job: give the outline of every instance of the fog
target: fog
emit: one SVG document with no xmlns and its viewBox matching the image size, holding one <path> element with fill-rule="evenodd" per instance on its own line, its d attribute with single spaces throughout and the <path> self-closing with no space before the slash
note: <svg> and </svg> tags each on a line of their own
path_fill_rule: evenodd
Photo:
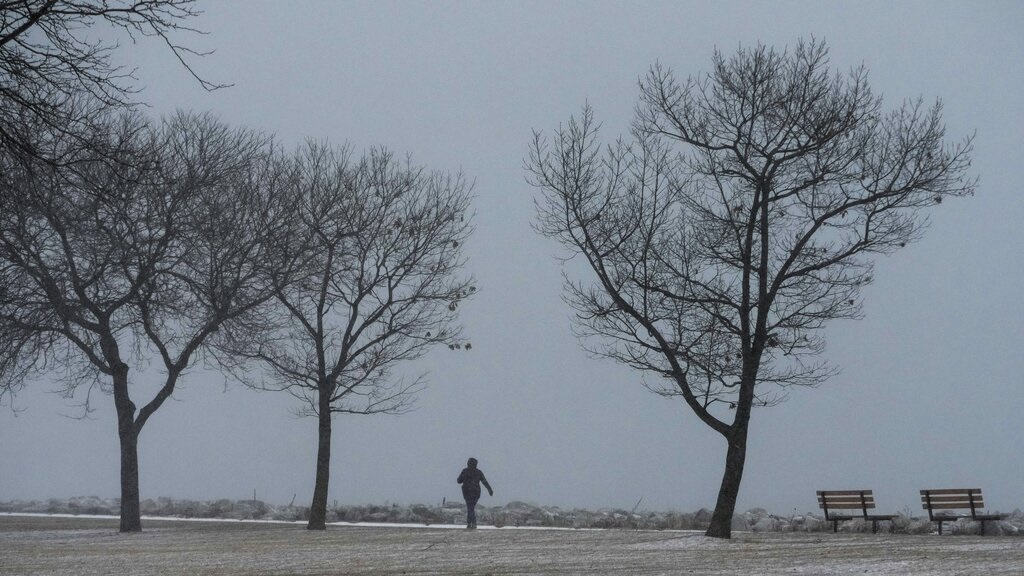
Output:
<svg viewBox="0 0 1024 576">
<path fill-rule="evenodd" d="M 778 407 L 755 410 L 738 510 L 759 506 L 781 514 L 815 509 L 815 489 L 873 488 L 881 511 L 919 510 L 919 488 L 983 487 L 989 507 L 1009 511 L 1024 504 L 1024 457 L 1017 447 L 1024 417 L 1024 331 L 1021 327 L 1023 182 L 1024 5 L 1014 2 L 705 2 L 204 2 L 196 26 L 210 34 L 179 37 L 184 44 L 215 53 L 192 61 L 203 78 L 233 87 L 206 93 L 165 47 L 150 39 L 124 40 L 117 58 L 137 70 L 142 99 L 155 116 L 181 109 L 210 110 L 229 123 L 267 130 L 288 148 L 310 138 L 363 148 L 382 144 L 431 168 L 463 172 L 475 182 L 475 232 L 466 253 L 480 292 L 461 309 L 472 351 L 437 349 L 404 371 L 429 373 L 429 384 L 410 415 L 336 417 L 329 499 L 347 503 L 434 503 L 460 496 L 455 479 L 469 455 L 477 458 L 496 492 L 484 505 L 518 500 L 563 506 L 616 507 L 687 511 L 713 507 L 724 463 L 725 442 L 696 419 L 680 399 L 659 398 L 640 385 L 641 375 L 612 362 L 588 357 L 571 332 L 571 311 L 561 299 L 560 248 L 531 230 L 534 191 L 526 182 L 523 164 L 533 129 L 550 131 L 589 102 L 604 125 L 604 136 L 627 132 L 640 78 L 657 61 L 683 76 L 708 70 L 713 52 L 763 43 L 781 48 L 812 36 L 828 41 L 833 67 L 843 71 L 863 63 L 887 109 L 913 98 L 941 99 L 950 140 L 976 133 L 973 170 L 981 179 L 976 197 L 950 200 L 935 208 L 924 239 L 877 263 L 874 283 L 864 293 L 866 319 L 829 324 L 827 357 L 843 371 L 819 388 L 796 390 Z M 297 403 L 287 394 L 255 392 L 226 381 L 218 372 L 197 367 L 139 436 L 141 497 L 250 498 L 309 505 L 314 480 L 316 420 L 292 415 Z M 112 398 L 95 393 L 86 420 L 76 402 L 51 393 L 56 383 L 35 380 L 0 415 L 0 500 L 119 494 L 119 454 Z"/>
</svg>

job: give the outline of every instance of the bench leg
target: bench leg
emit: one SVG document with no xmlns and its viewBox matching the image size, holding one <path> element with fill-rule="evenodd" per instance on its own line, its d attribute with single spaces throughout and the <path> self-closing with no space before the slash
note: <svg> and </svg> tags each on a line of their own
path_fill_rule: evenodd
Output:
<svg viewBox="0 0 1024 576">
<path fill-rule="evenodd" d="M 942 521 L 938 521 L 938 530 L 940 537 L 942 534 L 942 526 L 943 522 Z"/>
<path fill-rule="evenodd" d="M 872 523 L 872 533 L 875 534 L 877 533 L 877 520 L 873 520 Z"/>
<path fill-rule="evenodd" d="M 983 536 L 985 535 L 985 520 L 982 520 L 980 521 L 981 525 L 980 535 Z"/>
<path fill-rule="evenodd" d="M 837 519 L 832 521 L 833 525 L 833 529 L 834 533 L 837 533 L 838 529 L 838 523 Z"/>
</svg>

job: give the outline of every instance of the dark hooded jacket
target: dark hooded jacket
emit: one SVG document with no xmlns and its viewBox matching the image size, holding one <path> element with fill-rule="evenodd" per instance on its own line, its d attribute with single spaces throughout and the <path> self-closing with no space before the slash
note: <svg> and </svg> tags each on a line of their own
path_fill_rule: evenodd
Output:
<svg viewBox="0 0 1024 576">
<path fill-rule="evenodd" d="M 481 495 L 481 483 L 487 488 L 489 492 L 493 492 L 483 472 L 476 467 L 476 461 L 471 459 L 468 466 L 462 470 L 457 480 L 458 483 L 462 485 L 462 493 L 466 501 L 478 501 Z"/>
</svg>

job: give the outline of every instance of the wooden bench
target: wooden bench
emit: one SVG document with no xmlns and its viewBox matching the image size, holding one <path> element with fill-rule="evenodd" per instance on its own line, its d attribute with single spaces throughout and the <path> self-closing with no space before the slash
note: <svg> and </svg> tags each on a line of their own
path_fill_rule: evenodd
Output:
<svg viewBox="0 0 1024 576">
<path fill-rule="evenodd" d="M 938 533 L 942 535 L 942 523 L 948 521 L 955 521 L 962 518 L 970 519 L 981 523 L 981 535 L 985 535 L 985 521 L 1000 520 L 1007 518 L 1007 514 L 983 514 L 979 512 L 984 508 L 984 503 L 981 489 L 971 488 L 969 489 L 937 489 L 920 491 L 923 508 L 928 511 L 930 521 L 938 523 Z M 949 513 L 945 511 L 957 509 L 970 509 L 970 515 Z"/>
<path fill-rule="evenodd" d="M 823 509 L 826 521 L 832 522 L 834 532 L 838 532 L 838 522 L 843 521 L 861 519 L 872 522 L 872 533 L 877 533 L 877 522 L 882 521 L 891 521 L 898 515 L 887 515 L 869 514 L 867 510 L 876 508 L 874 497 L 871 490 L 840 490 L 836 491 L 817 491 L 819 507 Z M 860 510 L 860 515 L 854 514 L 837 515 L 831 511 L 836 509 L 845 510 Z"/>
</svg>

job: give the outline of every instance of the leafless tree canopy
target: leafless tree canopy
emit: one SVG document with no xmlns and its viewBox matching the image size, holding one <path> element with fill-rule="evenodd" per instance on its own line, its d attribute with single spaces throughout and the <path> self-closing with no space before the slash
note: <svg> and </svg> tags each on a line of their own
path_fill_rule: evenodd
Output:
<svg viewBox="0 0 1024 576">
<path fill-rule="evenodd" d="M 356 159 L 350 149 L 310 143 L 294 155 L 288 181 L 296 198 L 291 246 L 293 277 L 278 283 L 275 309 L 264 313 L 275 316 L 271 332 L 255 330 L 226 345 L 227 359 L 257 359 L 270 369 L 270 375 L 258 382 L 259 387 L 287 390 L 302 400 L 309 414 L 318 414 L 326 398 L 332 413 L 402 413 L 409 408 L 422 379 L 395 379 L 392 368 L 401 361 L 418 358 L 434 345 L 463 346 L 456 323 L 458 304 L 476 291 L 470 279 L 459 274 L 465 262 L 461 252 L 469 231 L 469 184 L 459 175 L 432 173 L 399 159 L 384 149 L 375 149 Z"/>
<path fill-rule="evenodd" d="M 945 145 L 940 103 L 926 109 L 919 100 L 883 114 L 880 99 L 872 95 L 863 68 L 844 75 L 830 73 L 825 46 L 812 41 L 784 54 L 762 46 L 744 50 L 729 59 L 716 52 L 713 73 L 679 82 L 669 70 L 656 65 L 642 82 L 632 140 L 602 147 L 591 109 L 558 130 L 551 141 L 537 133 L 528 166 L 542 195 L 538 203 L 538 228 L 584 258 L 597 275 L 598 284 L 569 282 L 568 297 L 578 311 L 579 327 L 593 351 L 669 379 L 672 384 L 650 383 L 660 393 L 690 396 L 701 410 L 720 402 L 733 406 L 746 359 L 758 358 L 757 403 L 770 404 L 779 398 L 768 385 L 816 385 L 834 371 L 816 359 L 825 345 L 820 330 L 828 319 L 860 317 L 860 289 L 872 280 L 871 254 L 887 254 L 919 238 L 926 221 L 920 210 L 941 203 L 944 197 L 972 194 L 974 182 L 965 176 L 972 142 Z"/>
<path fill-rule="evenodd" d="M 33 147 L 33 136 L 26 132 L 32 125 L 45 124 L 49 130 L 69 135 L 84 135 L 94 130 L 90 124 L 99 108 L 129 108 L 134 105 L 134 70 L 115 64 L 111 58 L 118 45 L 103 38 L 113 31 L 124 32 L 133 42 L 140 37 L 153 37 L 164 43 L 192 76 L 207 90 L 221 87 L 198 77 L 190 63 L 191 57 L 204 54 L 179 43 L 175 38 L 182 33 L 202 33 L 186 23 L 200 14 L 192 0 L 0 0 L 0 144 L 31 156 L 40 154 L 40 150 Z M 85 111 L 81 109 L 83 101 L 89 102 Z"/>
<path fill-rule="evenodd" d="M 66 366 L 67 389 L 69 393 L 84 381 L 90 381 L 115 370 L 103 352 L 102 334 L 110 338 L 131 331 L 133 316 L 127 312 L 128 302 L 142 290 L 143 284 L 138 278 L 153 266 L 125 248 L 125 242 L 132 238 L 142 253 L 158 251 L 160 236 L 141 229 L 160 207 L 122 192 L 149 178 L 154 165 L 143 151 L 145 124 L 138 115 L 119 118 L 103 117 L 103 131 L 91 135 L 98 145 L 125 158 L 134 158 L 135 171 L 112 170 L 103 162 L 79 163 L 76 170 L 57 170 L 42 163 L 25 166 L 9 154 L 3 156 L 3 204 L 0 215 L 0 315 L 5 329 L 1 337 L 9 350 L 18 350 L 19 356 L 5 356 L 11 371 L 1 374 L 7 386 L 21 386 L 26 369 L 47 369 Z M 38 122 L 34 127 L 45 130 Z"/>
<path fill-rule="evenodd" d="M 617 360 L 648 374 L 647 386 L 663 395 L 680 395 L 700 419 L 729 439 L 740 469 L 751 407 L 774 404 L 784 398 L 785 387 L 820 383 L 836 371 L 820 358 L 825 346 L 821 330 L 829 320 L 861 316 L 860 289 L 872 281 L 872 255 L 890 253 L 919 238 L 927 221 L 923 212 L 947 197 L 973 194 L 975 181 L 967 176 L 972 138 L 947 145 L 939 102 L 928 108 L 918 99 L 887 113 L 872 93 L 863 67 L 843 74 L 830 71 L 825 44 L 811 40 L 783 53 L 764 46 L 742 49 L 730 57 L 715 53 L 712 72 L 678 81 L 672 71 L 656 64 L 641 82 L 631 139 L 603 145 L 590 107 L 547 138 L 537 132 L 526 166 L 539 190 L 537 229 L 586 261 L 597 282 L 567 281 L 566 296 L 577 312 L 577 326 L 591 352 Z"/>
<path fill-rule="evenodd" d="M 0 226 L 1 307 L 3 320 L 24 331 L 25 339 L 15 348 L 25 353 L 31 341 L 39 369 L 81 365 L 84 370 L 68 369 L 67 393 L 97 375 L 113 373 L 117 361 L 104 346 L 131 351 L 137 360 L 154 352 L 170 370 L 183 371 L 202 340 L 224 322 L 272 296 L 269 267 L 275 258 L 261 252 L 272 248 L 266 238 L 276 233 L 274 210 L 280 211 L 267 170 L 271 141 L 258 133 L 232 129 L 207 116 L 180 114 L 154 126 L 135 113 L 93 119 L 103 130 L 93 135 L 93 149 L 104 148 L 104 154 L 83 153 L 85 160 L 59 168 L 42 161 L 26 167 L 5 156 L 3 207 Z M 132 161 L 112 163 L 103 160 L 109 156 Z M 17 362 L 22 372 L 34 363 Z"/>
</svg>

